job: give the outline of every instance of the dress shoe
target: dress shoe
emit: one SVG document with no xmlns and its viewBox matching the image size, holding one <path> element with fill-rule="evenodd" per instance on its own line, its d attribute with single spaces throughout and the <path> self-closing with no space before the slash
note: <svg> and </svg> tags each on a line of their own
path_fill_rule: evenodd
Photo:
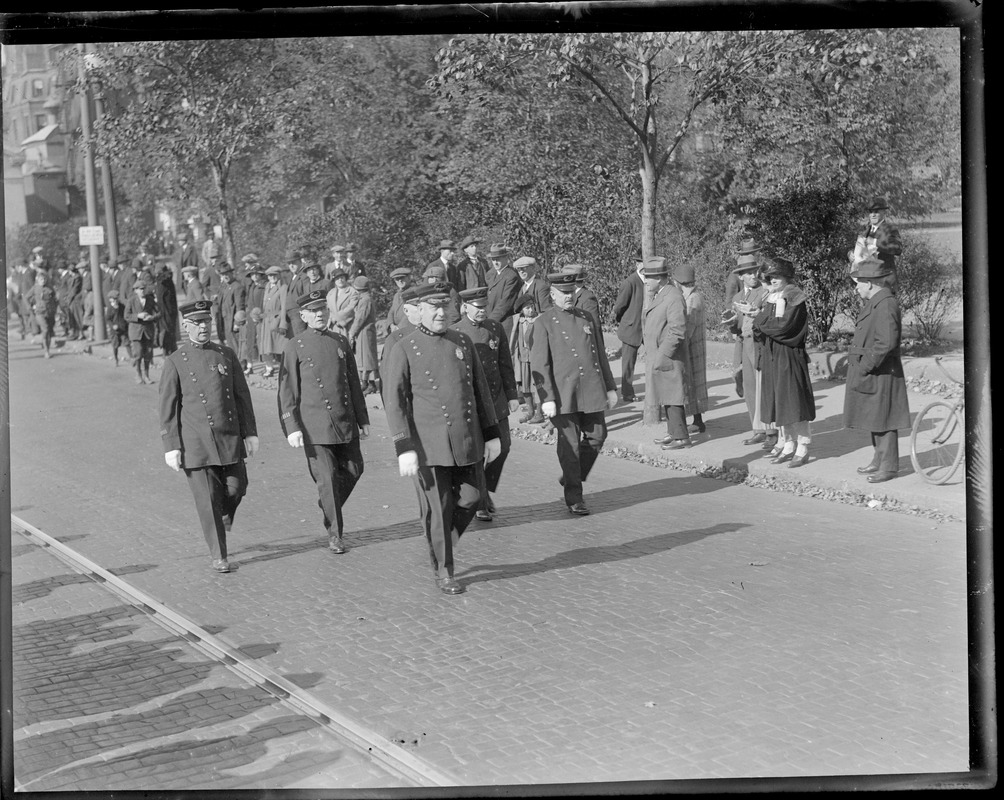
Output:
<svg viewBox="0 0 1004 800">
<path fill-rule="evenodd" d="M 800 456 L 796 455 L 792 458 L 788 464 L 789 468 L 794 468 L 799 467 L 805 464 L 808 460 L 809 456 L 807 450 L 804 455 Z"/>
<path fill-rule="evenodd" d="M 747 446 L 764 443 L 766 439 L 766 435 L 762 432 L 755 432 L 752 437 L 743 441 L 742 444 Z"/>
<path fill-rule="evenodd" d="M 343 537 L 337 535 L 333 535 L 328 537 L 328 550 L 333 553 L 338 554 L 344 554 L 346 550 Z"/>
<path fill-rule="evenodd" d="M 519 418 L 518 423 L 523 424 L 529 423 L 533 416 L 529 414 L 525 414 Z"/>
<path fill-rule="evenodd" d="M 657 444 L 663 445 L 667 445 L 673 442 L 675 440 L 670 436 L 665 436 L 667 437 L 656 438 L 652 441 Z"/>
<path fill-rule="evenodd" d="M 792 452 L 786 453 L 782 452 L 774 458 L 772 459 L 770 463 L 775 464 L 780 464 L 785 463 L 791 461 L 794 457 L 794 450 L 790 451 Z"/>
<path fill-rule="evenodd" d="M 570 505 L 568 507 L 569 512 L 573 514 L 582 516 L 591 514 L 586 506 L 582 502 L 578 502 Z"/>
<path fill-rule="evenodd" d="M 867 477 L 867 482 L 872 484 L 884 482 L 892 479 L 898 477 L 898 472 L 890 471 L 879 471 L 873 474 L 872 474 Z"/>
<path fill-rule="evenodd" d="M 437 578 L 436 581 L 437 586 L 443 594 L 456 595 L 465 592 L 466 590 L 464 586 L 455 580 L 453 576 L 442 578 Z"/>
<path fill-rule="evenodd" d="M 873 464 L 869 464 L 868 466 L 862 467 L 857 468 L 857 473 L 863 475 L 869 475 L 877 473 L 879 469 L 878 465 Z"/>
<path fill-rule="evenodd" d="M 215 571 L 219 573 L 229 573 L 231 570 L 229 563 L 226 559 L 216 559 L 212 561 L 212 566 Z"/>
<path fill-rule="evenodd" d="M 691 447 L 692 443 L 690 439 L 686 438 L 687 439 L 673 439 L 668 443 L 662 445 L 662 450 L 678 450 Z"/>
<path fill-rule="evenodd" d="M 493 519 L 493 515 L 486 510 L 480 509 L 477 510 L 475 515 L 476 519 L 480 521 L 491 522 Z"/>
<path fill-rule="evenodd" d="M 777 448 L 777 435 L 773 436 L 765 435 L 765 439 L 763 444 L 762 449 L 766 451 L 771 451 Z"/>
<path fill-rule="evenodd" d="M 692 434 L 702 434 L 706 432 L 706 427 L 704 423 L 700 423 L 698 424 L 691 424 L 688 428 L 688 432 Z"/>
<path fill-rule="evenodd" d="M 528 420 L 528 424 L 542 424 L 546 421 L 542 414 L 535 414 Z"/>
<path fill-rule="evenodd" d="M 622 397 L 623 402 L 628 403 L 636 402 L 640 399 L 636 396 L 632 395 Z"/>
</svg>

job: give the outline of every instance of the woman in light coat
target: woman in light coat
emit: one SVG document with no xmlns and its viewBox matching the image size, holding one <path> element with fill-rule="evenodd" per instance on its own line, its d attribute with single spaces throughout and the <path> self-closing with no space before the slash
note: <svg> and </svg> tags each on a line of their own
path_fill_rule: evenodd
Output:
<svg viewBox="0 0 1004 800">
<path fill-rule="evenodd" d="M 286 299 L 287 287 L 280 281 L 284 270 L 278 266 L 270 266 L 265 272 L 268 282 L 262 297 L 261 325 L 259 331 L 258 350 L 265 364 L 264 377 L 270 377 L 276 373 L 281 355 L 287 338 L 286 333 L 287 329 L 283 311 Z"/>
<path fill-rule="evenodd" d="M 327 294 L 327 303 L 330 315 L 328 328 L 338 332 L 347 337 L 355 315 L 355 307 L 359 298 L 359 293 L 348 283 L 348 275 L 344 270 L 339 268 L 332 272 L 332 281 L 334 285 Z"/>
<path fill-rule="evenodd" d="M 359 275 L 354 280 L 352 285 L 357 294 L 354 317 L 349 329 L 348 336 L 354 347 L 356 363 L 364 395 L 380 391 L 379 359 L 377 345 L 375 309 L 368 279 L 365 275 Z"/>
</svg>

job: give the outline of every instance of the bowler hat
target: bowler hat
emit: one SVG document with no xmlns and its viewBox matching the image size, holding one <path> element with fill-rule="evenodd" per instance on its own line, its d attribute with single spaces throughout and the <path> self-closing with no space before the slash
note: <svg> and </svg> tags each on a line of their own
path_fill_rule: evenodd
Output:
<svg viewBox="0 0 1004 800">
<path fill-rule="evenodd" d="M 738 254 L 740 256 L 756 253 L 762 251 L 762 245 L 757 242 L 752 238 L 746 238 L 741 241 Z"/>
<path fill-rule="evenodd" d="M 478 244 L 481 240 L 477 237 L 472 235 L 468 235 L 461 241 L 459 245 L 460 249 L 464 249 L 472 244 Z"/>
<path fill-rule="evenodd" d="M 880 259 L 870 255 L 869 257 L 855 264 L 850 273 L 851 277 L 856 280 L 869 280 L 884 277 L 892 274 L 893 270 L 888 264 Z"/>
<path fill-rule="evenodd" d="M 885 197 L 879 196 L 873 197 L 873 199 L 869 207 L 869 212 L 889 209 L 889 205 Z"/>
<path fill-rule="evenodd" d="M 731 271 L 739 274 L 754 271 L 759 267 L 756 257 L 750 254 L 746 254 L 739 257 L 736 268 Z"/>
<path fill-rule="evenodd" d="M 478 305 L 485 305 L 487 302 L 487 295 L 488 289 L 486 285 L 482 287 L 476 287 L 459 292 L 462 302 Z"/>
<path fill-rule="evenodd" d="M 642 278 L 656 278 L 668 276 L 669 272 L 665 262 L 665 258 L 661 257 L 650 257 L 644 261 L 642 273 Z"/>
<path fill-rule="evenodd" d="M 211 310 L 212 304 L 211 300 L 202 299 L 183 304 L 179 307 L 179 311 L 183 319 L 192 320 L 202 319 L 211 317 Z"/>
<path fill-rule="evenodd" d="M 765 260 L 764 274 L 767 279 L 775 276 L 784 278 L 790 281 L 794 278 L 795 271 L 793 263 L 787 259 L 779 258 L 769 258 Z"/>
<path fill-rule="evenodd" d="M 536 261 L 534 258 L 527 256 L 523 256 L 516 260 L 513 265 L 516 270 L 519 270 L 526 267 L 536 266 Z"/>
<path fill-rule="evenodd" d="M 576 273 L 564 271 L 547 274 L 547 279 L 551 285 L 551 287 L 563 292 L 568 293 L 575 290 L 577 277 Z"/>
<path fill-rule="evenodd" d="M 673 276 L 674 280 L 679 283 L 693 283 L 695 280 L 695 271 L 693 266 L 689 264 L 680 264 L 674 269 Z"/>
<path fill-rule="evenodd" d="M 495 243 L 490 246 L 488 257 L 490 259 L 503 260 L 507 258 L 509 254 L 508 248 L 504 245 L 500 243 Z"/>
<path fill-rule="evenodd" d="M 453 241 L 449 239 L 444 239 L 440 241 L 438 248 L 440 251 L 445 250 L 449 250 L 451 251 L 455 249 L 455 245 Z"/>
<path fill-rule="evenodd" d="M 297 305 L 299 309 L 311 309 L 326 305 L 326 299 L 327 293 L 323 290 L 315 290 L 302 295 L 297 301 Z"/>
</svg>

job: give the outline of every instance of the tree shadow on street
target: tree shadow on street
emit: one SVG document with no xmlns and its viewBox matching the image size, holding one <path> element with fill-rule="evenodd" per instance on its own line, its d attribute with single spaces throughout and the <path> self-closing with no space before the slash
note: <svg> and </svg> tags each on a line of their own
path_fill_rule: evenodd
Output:
<svg viewBox="0 0 1004 800">
<path fill-rule="evenodd" d="M 679 546 L 693 543 L 709 536 L 735 532 L 750 525 L 742 522 L 728 522 L 717 524 L 706 528 L 666 532 L 623 543 L 578 548 L 553 554 L 537 561 L 505 564 L 485 564 L 473 565 L 459 573 L 457 577 L 465 577 L 464 584 L 470 584 L 544 573 L 557 569 L 563 569 L 592 564 L 608 563 L 644 557 L 667 551 Z"/>
</svg>

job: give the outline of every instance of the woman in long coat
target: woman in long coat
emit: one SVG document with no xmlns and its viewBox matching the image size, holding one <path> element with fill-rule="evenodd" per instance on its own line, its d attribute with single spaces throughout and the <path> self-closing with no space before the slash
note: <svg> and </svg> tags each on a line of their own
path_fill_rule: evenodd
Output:
<svg viewBox="0 0 1004 800">
<path fill-rule="evenodd" d="M 805 347 L 808 330 L 808 313 L 805 293 L 793 283 L 794 267 L 791 262 L 780 258 L 765 258 L 765 277 L 769 284 L 769 292 L 759 313 L 753 320 L 752 328 L 758 347 L 758 366 L 762 371 L 761 419 L 766 423 L 774 422 L 780 428 L 780 439 L 770 455 L 774 464 L 789 462 L 789 467 L 801 467 L 808 459 L 808 447 L 811 442 L 810 421 L 815 419 L 815 401 L 808 369 L 809 359 Z"/>
<path fill-rule="evenodd" d="M 870 430 L 874 453 L 871 462 L 856 471 L 867 476 L 868 483 L 879 483 L 895 478 L 899 470 L 898 429 L 910 428 L 910 419 L 906 385 L 900 354 L 901 322 L 898 302 L 889 285 L 895 278 L 893 269 L 876 257 L 871 257 L 855 265 L 850 276 L 856 280 L 858 293 L 864 303 L 857 317 L 853 342 L 849 352 L 844 409 L 845 428 Z"/>
<path fill-rule="evenodd" d="M 335 270 L 332 274 L 332 288 L 328 291 L 327 300 L 330 316 L 328 327 L 348 337 L 348 333 L 355 315 L 355 308 L 360 294 L 349 284 L 347 273 L 343 270 Z"/>
<path fill-rule="evenodd" d="M 275 374 L 286 340 L 286 323 L 283 313 L 286 297 L 287 287 L 279 280 L 284 270 L 278 266 L 270 266 L 266 271 L 268 282 L 262 297 L 262 317 L 258 345 L 258 349 L 265 363 L 264 377 L 268 377 Z"/>
<path fill-rule="evenodd" d="M 709 402 L 706 372 L 706 334 L 704 297 L 695 287 L 695 272 L 692 265 L 684 264 L 677 267 L 673 274 L 674 282 L 682 292 L 685 301 L 686 313 L 686 331 L 685 335 L 690 367 L 690 393 L 685 404 L 685 416 L 693 416 L 693 423 L 688 429 L 689 434 L 704 433 L 706 428 L 703 419 L 703 413 L 707 411 Z"/>
<path fill-rule="evenodd" d="M 667 422 L 667 436 L 654 440 L 670 451 L 691 446 L 684 408 L 691 391 L 689 358 L 686 342 L 686 317 L 685 302 L 681 289 L 668 281 L 668 269 L 661 257 L 646 259 L 642 274 L 646 284 L 646 305 L 643 314 L 643 338 L 646 366 L 646 388 L 643 420 L 644 424 L 657 424 L 664 416 Z"/>
<path fill-rule="evenodd" d="M 247 312 L 246 321 L 240 332 L 240 350 L 238 354 L 240 362 L 245 363 L 245 374 L 253 374 L 255 363 L 261 360 L 259 344 L 264 292 L 267 281 L 264 268 L 256 263 L 248 265 L 246 272 L 247 280 L 246 306 Z"/>
<path fill-rule="evenodd" d="M 369 279 L 363 275 L 358 275 L 354 280 L 352 285 L 357 294 L 354 317 L 349 328 L 348 337 L 354 346 L 355 357 L 363 393 L 370 394 L 380 391 L 379 360 L 377 346 L 375 307 L 369 285 Z"/>
</svg>

